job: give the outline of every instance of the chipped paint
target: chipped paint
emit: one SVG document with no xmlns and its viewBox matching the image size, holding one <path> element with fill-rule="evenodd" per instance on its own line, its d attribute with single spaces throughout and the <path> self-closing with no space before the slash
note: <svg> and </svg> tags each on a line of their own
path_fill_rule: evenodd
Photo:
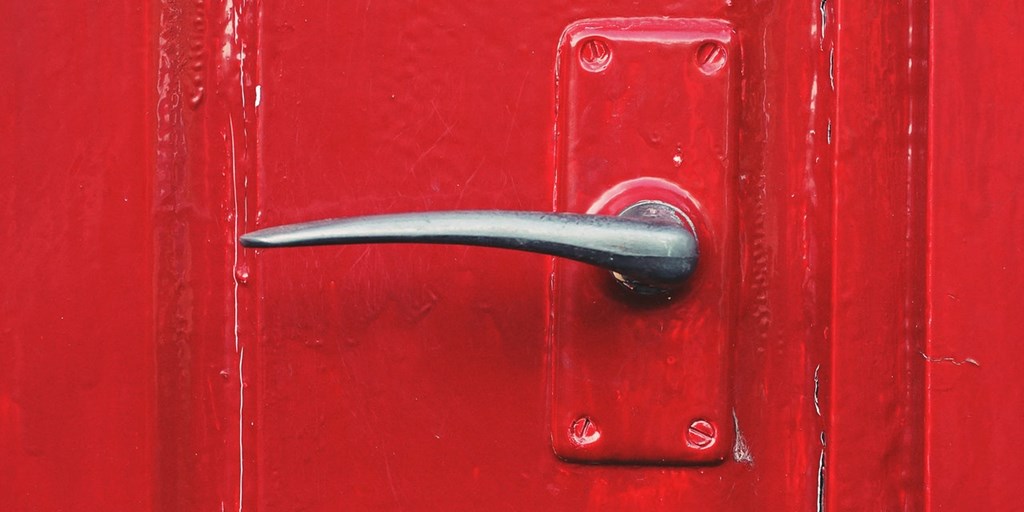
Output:
<svg viewBox="0 0 1024 512">
<path fill-rule="evenodd" d="M 754 464 L 754 459 L 748 444 L 740 429 L 738 418 L 735 409 L 733 409 L 732 414 L 735 431 L 735 437 L 733 451 L 733 457 L 736 462 L 748 464 Z"/>
</svg>

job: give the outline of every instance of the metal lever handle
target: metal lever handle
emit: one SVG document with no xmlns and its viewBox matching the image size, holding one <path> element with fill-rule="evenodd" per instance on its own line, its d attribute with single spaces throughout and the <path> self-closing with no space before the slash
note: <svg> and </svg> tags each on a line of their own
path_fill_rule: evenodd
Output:
<svg viewBox="0 0 1024 512">
<path fill-rule="evenodd" d="M 419 243 L 467 245 L 514 249 L 568 258 L 610 270 L 627 285 L 662 288 L 680 284 L 694 271 L 698 258 L 698 244 L 685 215 L 665 203 L 646 201 L 628 208 L 619 216 L 490 210 L 478 211 L 455 211 L 391 214 L 332 219 L 267 228 L 243 235 L 240 240 L 242 246 L 259 248 L 374 243 Z"/>
</svg>

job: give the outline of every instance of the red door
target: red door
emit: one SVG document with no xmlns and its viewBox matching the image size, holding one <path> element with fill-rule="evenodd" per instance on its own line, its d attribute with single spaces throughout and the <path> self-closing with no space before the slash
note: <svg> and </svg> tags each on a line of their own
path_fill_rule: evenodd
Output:
<svg viewBox="0 0 1024 512">
<path fill-rule="evenodd" d="M 1024 328 L 1017 304 L 1024 213 L 1013 187 L 1022 177 L 1020 151 L 1021 8 L 1007 0 L 976 7 L 956 2 L 595 2 L 469 3 L 168 1 L 85 7 L 17 2 L 0 8 L 0 205 L 0 262 L 0 510 L 1012 510 L 1019 506 L 1013 481 L 1022 474 L 1017 437 L 1023 396 L 1012 363 Z M 241 247 L 238 237 L 259 228 L 331 217 L 452 210 L 553 211 L 613 215 L 640 199 L 668 203 L 687 215 L 701 248 L 697 271 L 683 288 L 651 298 L 624 289 L 604 270 L 535 254 L 480 247 L 396 244 L 254 250 Z"/>
</svg>

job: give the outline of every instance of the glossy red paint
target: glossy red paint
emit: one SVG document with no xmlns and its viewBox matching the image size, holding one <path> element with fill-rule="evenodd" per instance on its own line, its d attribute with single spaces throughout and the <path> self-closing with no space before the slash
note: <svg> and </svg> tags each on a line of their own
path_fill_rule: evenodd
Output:
<svg viewBox="0 0 1024 512">
<path fill-rule="evenodd" d="M 446 3 L 218 0 L 167 1 L 79 6 L 9 2 L 0 7 L 0 261 L 0 510 L 570 510 L 708 509 L 713 510 L 1010 510 L 1019 506 L 1021 389 L 1012 366 L 1024 328 L 1013 299 L 1021 286 L 1021 210 L 1014 186 L 1021 179 L 1020 105 L 1011 99 L 1021 77 L 1020 7 L 1014 2 L 819 2 L 702 0 L 664 3 L 547 1 Z M 726 20 L 735 31 L 740 55 L 735 208 L 739 266 L 729 388 L 740 435 L 731 459 L 708 467 L 656 467 L 568 464 L 552 454 L 549 411 L 548 258 L 486 249 L 405 246 L 324 248 L 258 253 L 239 249 L 236 235 L 261 226 L 347 214 L 462 208 L 546 209 L 564 204 L 554 190 L 555 65 L 559 35 L 566 26 L 585 18 L 653 16 Z"/>
<path fill-rule="evenodd" d="M 564 32 L 559 50 L 556 131 L 555 209 L 615 215 L 641 201 L 659 201 L 677 207 L 690 221 L 700 244 L 699 268 L 683 288 L 664 295 L 642 297 L 617 283 L 605 272 L 569 261 L 556 261 L 552 276 L 550 342 L 553 350 L 551 440 L 557 455 L 575 461 L 662 464 L 719 462 L 733 455 L 735 429 L 731 399 L 729 366 L 739 265 L 735 228 L 738 79 L 732 71 L 741 67 L 735 32 L 728 24 L 714 19 L 589 19 L 575 23 Z M 569 427 L 583 416 L 600 427 L 600 436 L 581 444 Z M 691 422 L 704 421 L 715 431 L 707 443 L 689 443 Z M 591 67 L 592 45 L 601 44 L 602 68 Z"/>
<path fill-rule="evenodd" d="M 256 491 L 254 479 L 244 471 L 251 466 L 254 416 L 251 405 L 255 392 L 249 381 L 252 348 L 246 337 L 252 323 L 247 316 L 247 296 L 239 291 L 248 279 L 248 264 L 237 243 L 237 235 L 246 231 L 248 178 L 257 152 L 255 125 L 254 57 L 258 41 L 257 6 L 247 2 L 167 1 L 150 4 L 148 44 L 155 68 L 149 83 L 155 95 L 155 115 L 152 119 L 154 164 L 152 189 L 152 239 L 155 304 L 153 337 L 156 345 L 157 453 L 159 471 L 155 480 L 154 508 L 165 510 L 236 510 L 247 508 L 245 497 Z"/>
<path fill-rule="evenodd" d="M 155 447 L 155 350 L 152 334 L 152 170 L 155 163 L 148 133 L 154 113 L 153 74 L 148 57 L 146 14 L 139 10 L 109 3 L 76 10 L 13 2 L 0 6 L 0 270 L 0 510 L 134 510 L 151 506 L 158 471 Z"/>
<path fill-rule="evenodd" d="M 831 370 L 819 372 L 823 411 L 830 420 L 822 439 L 826 469 L 826 500 L 831 510 L 923 510 L 923 359 L 925 304 L 925 195 L 927 123 L 928 33 L 926 1 L 880 4 L 841 2 L 834 17 L 837 43 L 828 80 L 834 88 L 836 114 L 831 126 L 833 146 L 822 157 L 833 159 L 833 264 L 831 340 Z"/>
<path fill-rule="evenodd" d="M 1024 392 L 1019 369 L 1020 340 L 1024 338 L 1024 315 L 1019 299 L 1024 283 L 1020 262 L 1024 253 L 1024 198 L 1019 190 L 1024 177 L 1024 137 L 1019 127 L 1024 115 L 1024 105 L 1017 99 L 1024 74 L 1024 44 L 1019 37 L 1024 30 L 1024 4 L 1007 0 L 986 4 L 984 9 L 964 0 L 932 4 L 929 143 L 928 220 L 928 340 L 920 356 L 926 369 L 927 504 L 932 511 L 1021 509 L 1022 505 L 1019 482 L 1024 472 L 1024 446 L 1020 441 L 1024 413 Z"/>
<path fill-rule="evenodd" d="M 255 477 L 261 480 L 256 504 L 269 509 L 314 508 L 477 510 L 495 506 L 526 510 L 682 508 L 796 510 L 812 508 L 817 500 L 823 419 L 814 414 L 814 367 L 827 363 L 826 336 L 829 267 L 807 257 L 827 257 L 829 217 L 811 216 L 825 234 L 801 234 L 802 202 L 828 184 L 829 162 L 808 160 L 824 142 L 828 115 L 811 112 L 813 77 L 825 82 L 828 52 L 809 28 L 820 15 L 817 5 L 785 8 L 783 15 L 726 6 L 722 1 L 664 8 L 673 17 L 715 17 L 736 26 L 748 79 L 739 126 L 739 151 L 736 217 L 745 241 L 735 329 L 735 412 L 746 447 L 735 461 L 701 469 L 566 464 L 552 454 L 547 392 L 547 292 L 550 270 L 548 258 L 476 248 L 389 246 L 299 249 L 256 253 L 247 287 L 255 296 L 257 358 L 252 370 L 259 380 Z M 560 4 L 502 4 L 502 30 L 495 30 L 496 6 L 484 4 L 406 8 L 388 2 L 327 8 L 325 4 L 264 5 L 260 50 L 262 98 L 254 212 L 262 215 L 256 227 L 335 216 L 385 212 L 469 208 L 548 209 L 552 203 L 555 51 L 563 28 L 581 18 L 648 15 L 650 11 L 628 5 L 576 7 Z M 785 80 L 766 81 L 765 60 L 793 65 Z M 822 134 L 808 147 L 807 126 Z"/>
</svg>

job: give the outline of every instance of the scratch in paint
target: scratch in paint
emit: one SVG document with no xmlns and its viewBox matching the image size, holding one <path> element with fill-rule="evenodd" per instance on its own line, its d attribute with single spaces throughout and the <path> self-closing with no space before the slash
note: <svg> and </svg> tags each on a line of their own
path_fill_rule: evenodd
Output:
<svg viewBox="0 0 1024 512">
<path fill-rule="evenodd" d="M 976 367 L 981 367 L 980 362 L 973 358 L 969 357 L 959 361 L 952 357 L 933 357 L 929 356 L 923 352 L 918 353 L 927 361 L 933 363 L 949 363 L 955 365 L 955 366 L 972 365 Z"/>
<path fill-rule="evenodd" d="M 819 401 L 819 390 L 820 386 L 819 375 L 820 365 L 815 367 L 813 379 L 814 384 L 813 389 L 813 401 L 816 413 L 820 418 L 821 412 Z"/>
<path fill-rule="evenodd" d="M 238 451 L 238 511 L 242 512 L 244 503 L 245 454 L 244 447 L 244 348 L 241 343 L 240 334 L 240 318 L 239 291 L 240 277 L 244 272 L 239 273 L 240 255 L 241 250 L 238 241 L 241 228 L 242 218 L 247 218 L 247 202 L 241 196 L 246 193 L 248 186 L 248 175 L 243 176 L 240 184 L 238 173 L 238 151 L 234 122 L 234 115 L 228 114 L 230 145 L 232 201 L 233 269 L 233 313 L 234 327 L 233 331 L 235 352 L 238 356 Z M 249 143 L 246 90 L 246 49 L 242 41 L 240 25 L 245 6 L 244 0 L 227 0 L 223 8 L 226 16 L 224 31 L 225 39 L 221 57 L 229 70 L 237 63 L 241 124 L 240 128 L 243 155 L 247 152 Z"/>
<path fill-rule="evenodd" d="M 242 512 L 244 471 L 243 442 L 243 434 L 242 436 L 244 402 L 242 398 L 244 390 L 243 368 L 244 354 L 244 346 L 239 352 L 239 361 L 238 372 L 239 378 L 238 382 L 239 386 L 239 407 L 238 411 L 239 421 L 239 479 L 238 483 L 239 503 L 239 512 Z"/>
<path fill-rule="evenodd" d="M 231 153 L 233 215 L 233 264 L 232 268 L 233 284 L 233 333 L 235 350 L 239 355 L 238 387 L 239 397 L 238 433 L 239 455 L 238 497 L 239 511 L 242 512 L 244 469 L 243 429 L 244 383 L 242 369 L 244 348 L 240 346 L 239 308 L 239 279 L 238 275 L 239 251 L 238 239 L 239 235 L 239 203 L 237 181 L 236 148 L 232 115 L 228 116 Z"/>
<path fill-rule="evenodd" d="M 817 512 L 824 512 L 825 508 L 825 501 L 824 501 L 826 482 L 826 474 L 825 470 L 826 466 L 826 453 L 825 448 L 826 444 L 825 435 L 823 431 L 820 435 L 821 446 L 822 446 L 819 459 L 818 477 L 817 486 Z"/>
</svg>

